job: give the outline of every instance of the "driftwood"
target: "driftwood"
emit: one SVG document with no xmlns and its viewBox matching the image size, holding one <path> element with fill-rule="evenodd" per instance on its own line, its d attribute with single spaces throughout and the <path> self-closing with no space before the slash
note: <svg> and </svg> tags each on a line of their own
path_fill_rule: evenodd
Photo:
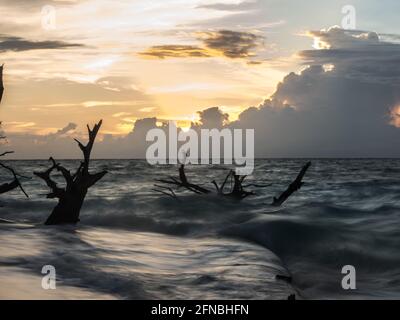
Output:
<svg viewBox="0 0 400 320">
<path fill-rule="evenodd" d="M 264 188 L 269 186 L 272 184 L 265 185 L 253 184 L 245 185 L 243 184 L 247 176 L 240 176 L 235 174 L 235 173 L 232 169 L 226 177 L 222 184 L 220 186 L 214 179 L 212 183 L 215 187 L 217 195 L 225 197 L 230 197 L 234 199 L 242 200 L 257 193 L 245 190 L 246 188 L 251 186 L 259 188 Z M 189 182 L 185 173 L 185 166 L 181 165 L 179 169 L 179 178 L 171 177 L 167 179 L 161 179 L 155 180 L 159 183 L 166 184 L 167 186 L 156 184 L 154 189 L 151 189 L 154 191 L 178 200 L 178 196 L 170 186 L 182 187 L 196 194 L 202 195 L 211 193 L 211 191 L 203 187 Z M 272 205 L 275 206 L 280 206 L 295 192 L 300 189 L 304 183 L 302 181 L 307 171 L 311 165 L 309 161 L 302 169 L 298 176 L 278 198 L 274 197 Z M 224 192 L 228 181 L 231 181 L 231 188 L 229 192 Z"/>
<path fill-rule="evenodd" d="M 297 177 L 289 186 L 278 198 L 274 197 L 272 205 L 275 206 L 281 206 L 292 194 L 300 189 L 304 184 L 302 181 L 307 171 L 311 165 L 311 162 L 308 162 L 301 170 Z"/>
<path fill-rule="evenodd" d="M 80 211 L 89 188 L 101 180 L 108 171 L 104 171 L 93 174 L 89 173 L 89 168 L 91 152 L 97 135 L 102 124 L 102 120 L 91 129 L 87 125 L 89 140 L 86 146 L 79 141 L 75 139 L 83 153 L 84 159 L 74 174 L 58 163 L 52 158 L 50 158 L 52 166 L 44 172 L 35 172 L 34 174 L 45 181 L 47 185 L 52 191 L 46 197 L 51 199 L 58 198 L 58 203 L 45 223 L 47 225 L 70 224 L 75 224 L 79 222 Z M 55 170 L 61 173 L 66 183 L 65 188 L 60 188 L 55 181 L 51 180 L 51 173 Z"/>
<path fill-rule="evenodd" d="M 26 193 L 19 180 L 18 177 L 29 179 L 30 178 L 22 176 L 17 173 L 16 173 L 14 169 L 0 162 L 0 166 L 5 169 L 11 172 L 14 177 L 14 179 L 12 182 L 3 184 L 4 185 L 0 185 L 0 194 L 6 193 L 19 187 L 26 197 L 29 198 L 28 194 Z"/>
<path fill-rule="evenodd" d="M 0 66 L 0 103 L 1 103 L 2 98 L 4 90 L 3 81 L 3 70 L 4 64 Z"/>
<path fill-rule="evenodd" d="M 248 177 L 246 176 L 240 176 L 235 174 L 233 170 L 231 170 L 226 177 L 224 181 L 221 186 L 218 185 L 216 181 L 212 181 L 217 191 L 217 195 L 232 197 L 241 200 L 246 198 L 249 196 L 255 195 L 255 193 L 251 191 L 248 191 L 244 190 L 243 182 Z M 233 179 L 233 186 L 230 191 L 231 192 L 225 193 L 224 190 L 226 185 L 229 179 L 229 178 Z"/>
<path fill-rule="evenodd" d="M 156 184 L 155 187 L 157 187 L 152 189 L 152 190 L 159 193 L 163 194 L 167 196 L 169 196 L 177 200 L 179 199 L 176 194 L 173 190 L 172 188 Z"/>
<path fill-rule="evenodd" d="M 253 192 L 244 190 L 243 183 L 246 177 L 247 176 L 241 176 L 234 174 L 234 171 L 230 171 L 221 186 L 218 185 L 216 181 L 212 181 L 217 191 L 218 195 L 226 197 L 232 197 L 241 200 L 249 196 L 254 194 Z M 179 178 L 171 177 L 168 179 L 159 179 L 155 181 L 164 184 L 171 185 L 175 186 L 179 188 L 184 188 L 196 194 L 203 195 L 209 194 L 213 193 L 210 190 L 198 185 L 189 182 L 186 175 L 185 170 L 185 166 L 181 165 L 179 168 Z M 156 188 L 152 190 L 165 195 L 169 196 L 173 198 L 178 199 L 176 193 L 169 187 L 164 186 L 157 184 L 155 186 Z M 229 192 L 225 194 L 224 189 L 230 177 L 233 182 L 233 186 Z"/>
<path fill-rule="evenodd" d="M 179 181 L 178 179 L 173 177 L 169 177 L 169 179 L 161 179 L 155 180 L 158 182 L 169 185 L 174 185 L 180 188 L 182 187 L 188 190 L 197 194 L 207 194 L 211 193 L 211 191 L 198 185 L 190 183 L 189 182 L 186 176 L 185 171 L 185 166 L 181 165 L 179 169 Z M 162 193 L 159 185 L 154 185 L 160 189 L 155 189 L 155 191 Z M 161 189 L 166 189 L 165 187 L 161 187 Z"/>
</svg>

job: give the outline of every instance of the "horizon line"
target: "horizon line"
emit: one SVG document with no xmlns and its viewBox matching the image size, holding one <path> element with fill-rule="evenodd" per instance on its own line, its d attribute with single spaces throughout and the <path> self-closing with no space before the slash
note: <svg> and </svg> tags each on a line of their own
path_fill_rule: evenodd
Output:
<svg viewBox="0 0 400 320">
<path fill-rule="evenodd" d="M 257 157 L 252 160 L 400 160 L 400 156 L 396 157 Z M 13 158 L 3 159 L 0 161 L 49 161 L 50 156 L 49 158 Z M 143 158 L 92 158 L 91 161 L 99 161 L 122 160 L 135 160 L 146 161 L 149 159 Z M 83 160 L 82 158 L 57 158 L 58 161 L 78 161 Z M 221 160 L 221 165 L 224 165 L 222 157 Z M 211 157 L 209 160 L 213 160 Z M 200 163 L 195 165 L 201 165 Z M 214 163 L 210 163 L 211 166 Z M 156 158 L 152 160 L 157 160 Z M 165 164 L 169 165 L 170 163 Z"/>
</svg>

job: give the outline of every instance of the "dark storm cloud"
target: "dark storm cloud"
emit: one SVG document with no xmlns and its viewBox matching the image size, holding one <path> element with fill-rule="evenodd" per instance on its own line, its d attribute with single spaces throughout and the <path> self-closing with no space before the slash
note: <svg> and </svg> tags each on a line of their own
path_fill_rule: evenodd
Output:
<svg viewBox="0 0 400 320">
<path fill-rule="evenodd" d="M 170 45 L 154 46 L 139 54 L 146 56 L 154 57 L 162 59 L 167 58 L 179 58 L 200 57 L 204 58 L 222 56 L 232 59 L 241 58 L 246 58 L 255 56 L 255 50 L 263 44 L 263 38 L 251 32 L 242 32 L 227 30 L 219 30 L 221 31 L 200 32 L 196 33 L 197 39 L 202 42 L 202 46 L 184 45 Z"/>
<path fill-rule="evenodd" d="M 84 45 L 79 44 L 69 43 L 61 41 L 33 41 L 22 38 L 21 37 L 3 36 L 0 35 L 0 52 L 11 51 L 17 52 L 20 51 L 36 50 L 47 49 L 65 49 L 77 47 L 81 47 Z"/>
</svg>

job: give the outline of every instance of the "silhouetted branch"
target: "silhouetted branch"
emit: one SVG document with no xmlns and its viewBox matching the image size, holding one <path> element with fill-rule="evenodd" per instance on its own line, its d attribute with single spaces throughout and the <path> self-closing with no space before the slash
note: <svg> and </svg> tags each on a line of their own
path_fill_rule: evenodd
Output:
<svg viewBox="0 0 400 320">
<path fill-rule="evenodd" d="M 2 153 L 1 152 L 0 157 L 2 157 L 9 154 L 13 154 L 15 152 L 13 151 L 7 151 Z"/>
<path fill-rule="evenodd" d="M 266 188 L 272 186 L 272 184 L 255 184 L 251 183 L 253 184 L 248 184 L 243 186 L 243 188 L 253 187 L 258 188 Z"/>
<path fill-rule="evenodd" d="M 243 185 L 244 180 L 248 177 L 246 176 L 241 176 L 234 174 L 233 173 L 234 180 L 234 184 L 232 192 L 229 194 L 227 195 L 232 196 L 240 200 L 247 198 L 249 196 L 255 195 L 255 193 L 251 191 L 245 191 Z"/>
<path fill-rule="evenodd" d="M 52 180 L 50 176 L 53 170 L 57 169 L 57 165 L 53 158 L 52 157 L 48 160 L 52 162 L 52 167 L 43 172 L 34 172 L 34 174 L 46 182 L 47 186 L 51 189 L 51 193 L 47 194 L 47 198 L 60 198 L 64 195 L 65 191 L 63 188 L 58 187 L 56 182 Z"/>
<path fill-rule="evenodd" d="M 232 176 L 233 172 L 234 171 L 230 170 L 224 181 L 221 186 L 218 186 L 217 182 L 214 179 L 212 182 L 216 188 L 218 194 L 220 195 L 224 195 L 224 191 L 223 193 L 226 184 L 229 178 Z"/>
<path fill-rule="evenodd" d="M 14 181 L 10 183 L 2 185 L 0 188 L 0 193 L 4 193 L 14 189 L 14 188 L 19 187 L 28 199 L 29 198 L 28 194 L 25 191 L 20 182 L 18 178 L 19 175 L 16 173 L 14 169 L 2 163 L 0 163 L 0 166 L 9 171 L 13 174 L 14 178 Z"/>
<path fill-rule="evenodd" d="M 88 135 L 89 139 L 87 144 L 86 145 L 86 146 L 81 143 L 78 139 L 73 139 L 76 141 L 84 156 L 84 160 L 82 168 L 79 170 L 83 170 L 86 174 L 88 171 L 89 165 L 91 152 L 97 135 L 100 128 L 102 124 L 102 120 L 100 120 L 100 122 L 94 125 L 93 129 L 90 129 L 89 125 L 87 125 Z"/>
<path fill-rule="evenodd" d="M 3 96 L 4 89 L 3 82 L 3 71 L 4 65 L 3 63 L 0 67 L 0 104 Z"/>
<path fill-rule="evenodd" d="M 289 186 L 278 198 L 274 197 L 272 205 L 275 206 L 281 206 L 293 193 L 297 191 L 302 187 L 304 183 L 302 181 L 307 171 L 311 165 L 313 163 L 309 162 L 301 169 L 301 170 L 297 177 Z"/>
<path fill-rule="evenodd" d="M 55 161 L 53 157 L 49 157 L 51 158 L 49 159 L 52 163 L 53 164 L 53 168 L 60 172 L 64 178 L 67 184 L 67 188 L 70 187 L 73 181 L 70 171 L 65 168 Z"/>
<path fill-rule="evenodd" d="M 247 176 L 239 176 L 234 174 L 234 171 L 231 170 L 227 175 L 224 181 L 220 187 L 214 179 L 212 182 L 216 189 L 218 195 L 225 196 L 230 196 L 237 199 L 241 200 L 249 196 L 254 195 L 254 193 L 250 191 L 245 191 L 242 184 Z M 179 169 L 179 180 L 173 177 L 169 177 L 169 179 L 159 179 L 155 181 L 170 185 L 174 185 L 178 187 L 183 187 L 192 192 L 199 194 L 209 194 L 212 192 L 207 189 L 195 184 L 189 183 L 185 173 L 185 166 L 181 165 Z M 233 187 L 229 193 L 225 193 L 224 190 L 229 178 L 234 179 L 234 183 Z M 154 190 L 158 192 L 160 190 Z"/>
<path fill-rule="evenodd" d="M 265 188 L 271 186 L 271 184 L 257 184 L 253 183 L 245 185 L 243 184 L 247 177 L 238 175 L 232 170 L 230 170 L 220 187 L 214 179 L 212 182 L 218 195 L 226 197 L 231 197 L 238 200 L 242 200 L 250 196 L 256 195 L 256 192 L 244 190 L 246 188 L 251 186 L 259 188 Z M 186 166 L 181 165 L 179 169 L 179 180 L 173 177 L 169 177 L 168 179 L 157 179 L 156 181 L 164 184 L 176 186 L 177 188 L 183 187 L 188 190 L 197 194 L 208 194 L 212 192 L 209 190 L 189 182 L 184 170 Z M 281 205 L 295 192 L 300 189 L 303 184 L 302 180 L 311 164 L 311 161 L 304 166 L 295 180 L 290 185 L 285 192 L 282 193 L 278 198 L 274 198 L 272 205 L 277 206 Z M 172 188 L 155 185 L 160 189 L 153 189 L 151 190 L 173 197 L 177 195 L 174 193 L 169 193 L 164 190 L 167 189 L 171 192 Z M 233 182 L 230 192 L 223 192 L 229 179 L 231 179 L 231 185 Z"/>
<path fill-rule="evenodd" d="M 158 185 L 153 185 L 159 189 L 153 188 L 152 190 L 159 193 L 166 195 L 175 199 L 178 200 L 178 198 L 176 194 L 175 193 L 172 188 Z M 170 192 L 171 193 L 169 193 L 163 190 L 166 190 Z"/>
<path fill-rule="evenodd" d="M 90 174 L 87 176 L 85 186 L 88 188 L 92 187 L 95 184 L 105 176 L 108 172 L 107 171 L 103 171 L 95 174 Z"/>
<path fill-rule="evenodd" d="M 14 189 L 19 187 L 19 185 L 18 181 L 14 179 L 12 182 L 8 183 L 7 183 L 0 185 L 0 194 L 3 194 L 8 192 L 14 190 Z"/>
<path fill-rule="evenodd" d="M 44 172 L 35 172 L 35 175 L 44 180 L 51 191 L 47 196 L 47 198 L 58 198 L 59 202 L 53 210 L 46 222 L 47 225 L 71 223 L 76 223 L 79 221 L 80 211 L 89 188 L 95 184 L 107 174 L 107 171 L 98 172 L 93 174 L 89 172 L 89 166 L 91 153 L 97 134 L 102 124 L 102 120 L 91 129 L 87 125 L 89 139 L 87 144 L 84 145 L 76 139 L 79 147 L 82 151 L 84 159 L 80 164 L 75 173 L 71 176 L 71 172 L 51 158 L 50 159 L 52 166 Z M 66 182 L 66 188 L 59 188 L 56 183 L 56 182 L 51 179 L 51 173 L 55 170 L 60 171 Z"/>
<path fill-rule="evenodd" d="M 184 170 L 184 165 L 181 165 L 179 169 L 179 180 L 173 177 L 169 177 L 170 180 L 162 179 L 157 179 L 156 181 L 160 182 L 165 184 L 174 185 L 178 187 L 183 187 L 190 191 L 195 193 L 198 194 L 206 194 L 210 193 L 210 191 L 200 186 L 195 184 L 189 183 Z"/>
</svg>

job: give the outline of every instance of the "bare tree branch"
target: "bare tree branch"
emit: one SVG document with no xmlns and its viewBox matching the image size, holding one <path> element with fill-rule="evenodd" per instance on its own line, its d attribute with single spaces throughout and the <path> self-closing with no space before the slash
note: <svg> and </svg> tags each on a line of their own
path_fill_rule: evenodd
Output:
<svg viewBox="0 0 400 320">
<path fill-rule="evenodd" d="M 209 194 L 210 192 L 209 190 L 200 186 L 195 184 L 189 183 L 184 170 L 185 166 L 181 165 L 179 169 L 179 180 L 173 177 L 169 177 L 170 180 L 162 179 L 155 180 L 157 181 L 166 184 L 175 185 L 178 187 L 183 187 L 190 191 L 195 193 L 198 194 Z"/>
<path fill-rule="evenodd" d="M 14 180 L 9 186 L 15 185 L 20 188 L 23 193 L 24 193 L 27 198 L 29 198 L 29 196 L 25 191 L 20 182 L 18 178 L 18 176 L 14 169 L 2 163 L 0 163 L 0 166 L 9 171 L 13 174 L 14 178 Z"/>
<path fill-rule="evenodd" d="M 4 89 L 3 80 L 3 71 L 4 65 L 3 63 L 0 67 L 0 104 L 3 96 Z"/>
<path fill-rule="evenodd" d="M 64 189 L 58 187 L 56 182 L 52 180 L 50 176 L 53 170 L 57 169 L 57 165 L 52 157 L 48 160 L 51 161 L 53 165 L 50 168 L 43 172 L 34 172 L 34 176 L 35 175 L 44 180 L 49 188 L 50 188 L 52 192 L 47 195 L 47 198 L 61 198 L 64 194 Z"/>
<path fill-rule="evenodd" d="M 289 186 L 278 198 L 274 197 L 272 205 L 275 206 L 281 206 L 292 194 L 300 189 L 304 184 L 302 181 L 307 171 L 311 165 L 313 163 L 309 162 L 301 169 L 301 170 L 297 177 Z"/>
<path fill-rule="evenodd" d="M 0 154 L 0 157 L 2 157 L 9 154 L 13 154 L 15 152 L 13 151 L 5 151 L 7 152 L 2 152 L 4 153 Z"/>
<path fill-rule="evenodd" d="M 70 187 L 73 181 L 70 171 L 65 168 L 55 161 L 53 157 L 50 157 L 50 161 L 53 163 L 53 167 L 58 171 L 62 173 L 62 175 L 64 178 L 67 184 L 67 188 Z"/>
<path fill-rule="evenodd" d="M 169 187 L 161 186 L 156 184 L 153 186 L 157 187 L 157 189 L 155 188 L 151 189 L 154 191 L 168 196 L 173 198 L 177 200 L 179 200 L 177 196 L 173 190 L 173 189 Z M 170 193 L 163 191 L 163 189 L 169 191 Z"/>
<path fill-rule="evenodd" d="M 216 189 L 218 195 L 225 196 L 230 196 L 240 200 L 255 194 L 253 192 L 249 192 L 244 190 L 242 184 L 246 177 L 247 176 L 241 176 L 235 175 L 232 169 L 227 175 L 224 181 L 220 187 L 214 179 L 212 182 Z M 210 194 L 211 191 L 196 184 L 189 183 L 184 170 L 186 166 L 181 165 L 179 169 L 179 180 L 172 177 L 169 178 L 169 180 L 165 179 L 159 179 L 155 181 L 170 185 L 174 185 L 178 187 L 183 187 L 192 192 L 199 194 Z M 224 191 L 226 184 L 231 177 L 233 177 L 235 182 L 232 190 L 228 193 L 224 193 Z"/>
<path fill-rule="evenodd" d="M 34 174 L 43 179 L 53 192 L 47 195 L 48 198 L 58 198 L 59 202 L 53 210 L 46 223 L 48 225 L 71 223 L 76 223 L 79 221 L 80 211 L 89 188 L 95 184 L 107 174 L 107 171 L 103 171 L 98 173 L 89 173 L 89 167 L 91 152 L 97 135 L 103 121 L 101 121 L 95 125 L 92 130 L 87 125 L 89 139 L 86 145 L 82 144 L 79 140 L 75 139 L 83 154 L 84 159 L 80 164 L 75 173 L 71 176 L 71 172 L 51 158 L 50 159 L 53 166 L 44 172 Z M 61 173 L 67 184 L 65 188 L 59 188 L 56 183 L 51 179 L 50 175 L 55 169 Z"/>
<path fill-rule="evenodd" d="M 220 187 L 214 179 L 212 182 L 218 195 L 227 197 L 231 197 L 238 200 L 242 200 L 250 196 L 256 195 L 256 192 L 244 190 L 246 188 L 251 186 L 259 188 L 265 188 L 272 185 L 268 184 L 263 185 L 259 184 L 254 184 L 242 185 L 248 176 L 238 176 L 234 171 L 230 170 Z M 157 179 L 156 181 L 164 184 L 176 186 L 177 188 L 183 187 L 188 190 L 197 194 L 209 194 L 211 191 L 200 186 L 189 182 L 184 170 L 186 166 L 181 165 L 179 169 L 179 180 L 173 177 L 169 177 L 168 179 Z M 311 165 L 311 161 L 304 166 L 295 180 L 290 185 L 286 191 L 281 194 L 278 198 L 274 198 L 272 205 L 277 206 L 281 205 L 295 192 L 300 189 L 303 184 L 302 180 Z M 168 193 L 168 195 L 174 197 L 175 192 L 170 194 L 164 190 L 166 189 L 171 192 L 173 190 L 169 187 L 157 185 L 158 189 L 151 189 L 154 191 L 164 194 Z M 233 185 L 228 193 L 224 193 L 224 189 L 230 177 L 233 181 Z"/>
</svg>

